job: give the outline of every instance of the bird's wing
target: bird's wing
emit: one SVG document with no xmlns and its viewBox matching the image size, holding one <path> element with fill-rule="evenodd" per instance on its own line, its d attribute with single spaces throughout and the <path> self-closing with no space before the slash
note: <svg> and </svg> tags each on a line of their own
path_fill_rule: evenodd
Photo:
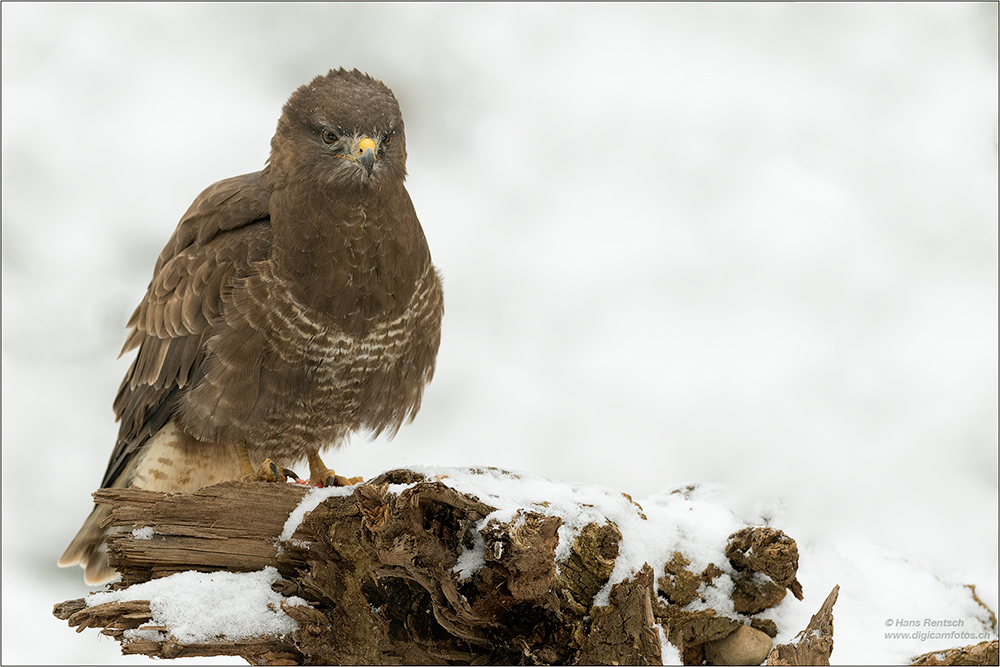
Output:
<svg viewBox="0 0 1000 667">
<path fill-rule="evenodd" d="M 185 214 L 158 259 L 146 294 L 128 322 L 130 330 L 122 354 L 138 348 L 138 354 L 125 376 L 114 403 L 115 413 L 121 424 L 117 443 L 101 486 L 111 486 L 125 470 L 140 445 L 159 430 L 171 418 L 179 392 L 187 388 L 205 356 L 205 342 L 222 308 L 224 290 L 233 279 L 246 273 L 251 262 L 266 259 L 270 251 L 271 237 L 268 209 L 270 192 L 260 171 L 219 181 L 202 192 Z"/>
</svg>

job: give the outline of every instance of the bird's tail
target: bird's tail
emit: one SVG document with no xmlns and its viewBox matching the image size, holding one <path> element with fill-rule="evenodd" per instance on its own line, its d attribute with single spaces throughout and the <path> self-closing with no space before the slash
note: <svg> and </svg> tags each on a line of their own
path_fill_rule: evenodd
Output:
<svg viewBox="0 0 1000 667">
<path fill-rule="evenodd" d="M 111 513 L 111 506 L 100 504 L 95 506 L 79 531 L 58 561 L 60 567 L 79 565 L 84 569 L 84 580 L 89 585 L 100 585 L 113 579 L 119 575 L 108 563 L 106 552 L 106 536 L 115 529 L 100 526 Z"/>
</svg>

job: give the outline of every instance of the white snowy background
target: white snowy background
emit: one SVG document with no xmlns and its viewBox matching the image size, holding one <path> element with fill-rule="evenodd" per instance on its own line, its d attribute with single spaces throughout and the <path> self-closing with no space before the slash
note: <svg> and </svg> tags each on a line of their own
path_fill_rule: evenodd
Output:
<svg viewBox="0 0 1000 667">
<path fill-rule="evenodd" d="M 56 560 L 85 517 L 116 437 L 111 402 L 130 359 L 116 360 L 128 316 L 145 291 L 156 256 L 191 200 L 210 182 L 262 167 L 281 106 L 293 89 L 334 66 L 358 67 L 393 88 L 406 120 L 411 194 L 445 283 L 446 312 L 437 372 L 417 420 L 391 441 L 360 438 L 326 460 L 344 474 L 371 476 L 393 467 L 489 465 L 628 492 L 639 501 L 691 481 L 721 484 L 726 505 L 747 522 L 766 517 L 800 542 L 805 602 L 786 601 L 803 627 L 835 582 L 841 585 L 834 661 L 893 660 L 955 644 L 885 640 L 886 618 L 954 617 L 969 583 L 997 610 L 997 12 L 995 4 L 365 5 L 278 4 L 48 5 L 2 3 L 3 306 L 3 663 L 149 663 L 148 658 L 120 658 L 117 644 L 92 630 L 76 635 L 51 615 L 51 604 L 86 594 L 79 568 L 58 570 Z"/>
</svg>

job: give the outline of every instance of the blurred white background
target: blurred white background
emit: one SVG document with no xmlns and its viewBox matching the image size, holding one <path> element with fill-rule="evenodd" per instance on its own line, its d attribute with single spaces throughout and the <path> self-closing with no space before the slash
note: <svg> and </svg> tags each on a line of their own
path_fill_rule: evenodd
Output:
<svg viewBox="0 0 1000 667">
<path fill-rule="evenodd" d="M 738 514 L 763 510 L 799 542 L 835 546 L 849 540 L 881 544 L 955 582 L 979 584 L 980 596 L 997 608 L 997 4 L 362 5 L 282 4 L 2 4 L 3 246 L 3 663 L 118 662 L 118 645 L 91 630 L 77 636 L 50 615 L 52 604 L 86 594 L 80 569 L 58 570 L 55 562 L 89 510 L 117 434 L 110 403 L 131 358 L 116 361 L 128 316 L 145 291 L 156 256 L 194 196 L 215 180 L 262 168 L 282 104 L 293 89 L 335 66 L 359 67 L 393 88 L 406 120 L 411 194 L 445 283 L 446 311 L 438 369 L 417 419 L 392 441 L 359 438 L 326 461 L 343 474 L 368 476 L 406 465 L 491 465 L 625 490 L 638 500 L 664 487 L 695 480 L 725 483 Z"/>
</svg>

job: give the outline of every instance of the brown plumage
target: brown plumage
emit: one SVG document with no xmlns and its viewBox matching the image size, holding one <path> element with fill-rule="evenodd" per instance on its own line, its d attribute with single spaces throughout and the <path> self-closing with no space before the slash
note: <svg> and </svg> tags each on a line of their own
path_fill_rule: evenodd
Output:
<svg viewBox="0 0 1000 667">
<path fill-rule="evenodd" d="M 101 486 L 189 492 L 211 483 L 240 477 L 242 452 L 258 463 L 268 456 L 282 467 L 308 456 L 314 482 L 327 479 L 317 452 L 341 444 L 349 433 L 362 429 L 393 433 L 419 410 L 423 386 L 432 378 L 443 310 L 441 284 L 404 182 L 406 152 L 402 118 L 395 97 L 385 85 L 359 72 L 340 69 L 295 90 L 285 105 L 272 142 L 270 159 L 262 171 L 226 179 L 207 188 L 188 209 L 158 259 L 147 294 L 132 315 L 123 353 L 139 348 L 113 404 L 121 429 Z M 58 564 L 83 566 L 87 583 L 99 583 L 115 576 L 104 555 L 106 506 L 96 506 Z"/>
</svg>

